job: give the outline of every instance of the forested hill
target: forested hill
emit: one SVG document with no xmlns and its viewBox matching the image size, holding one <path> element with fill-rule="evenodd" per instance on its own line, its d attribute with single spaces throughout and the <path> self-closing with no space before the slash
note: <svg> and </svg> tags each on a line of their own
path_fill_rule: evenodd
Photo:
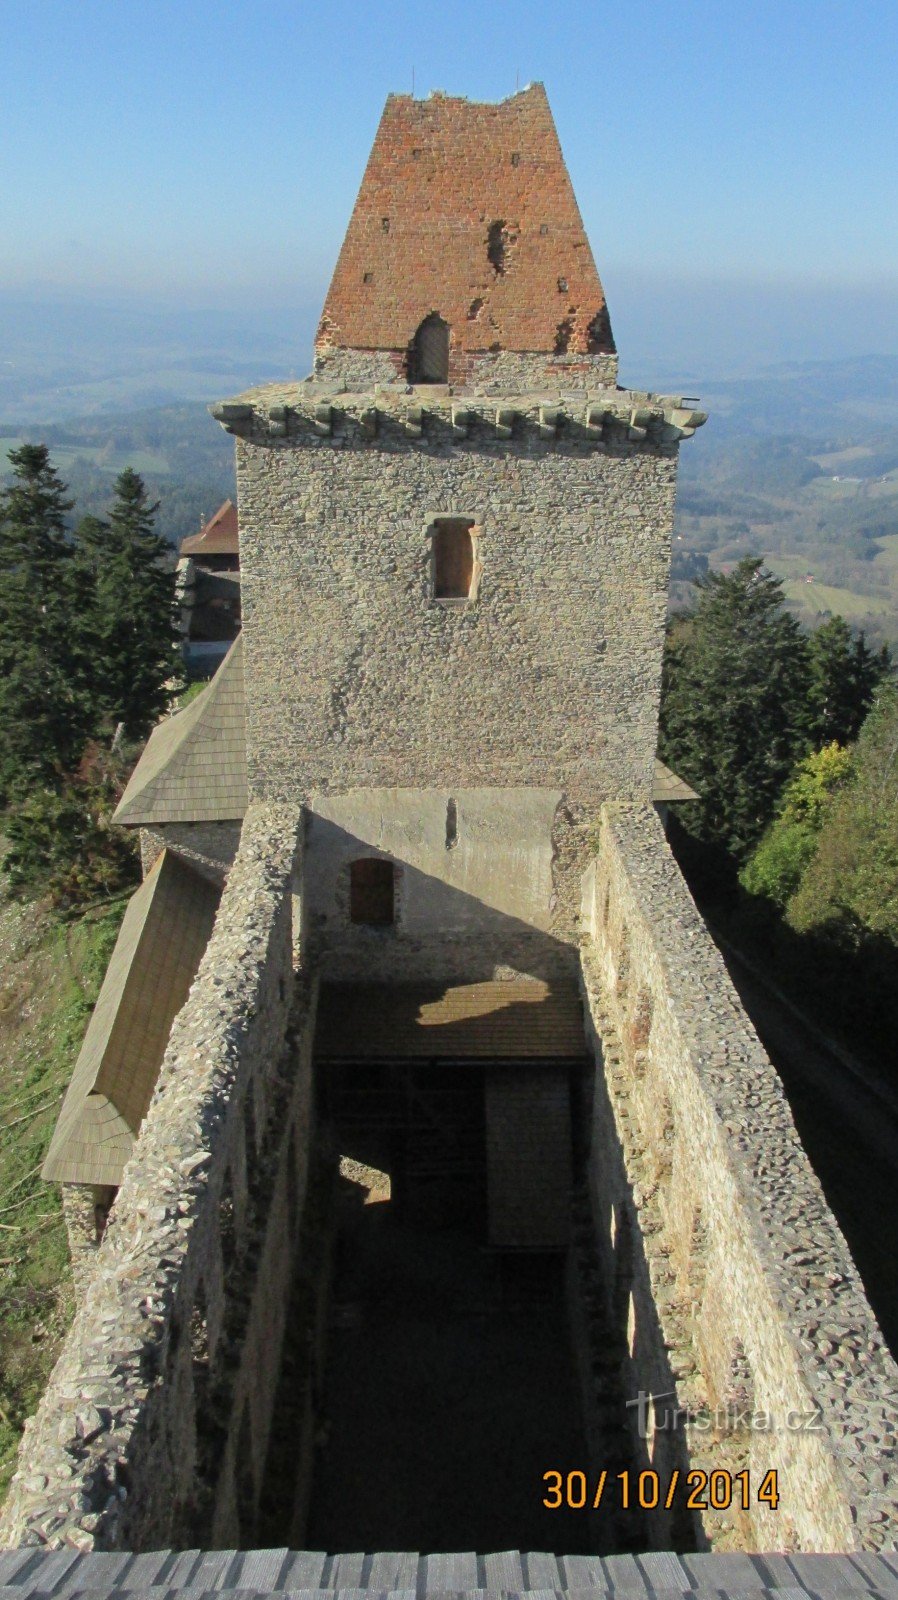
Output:
<svg viewBox="0 0 898 1600">
<path fill-rule="evenodd" d="M 233 440 L 213 421 L 204 403 L 197 401 L 112 415 L 100 413 L 66 422 L 18 427 L 13 423 L 0 424 L 0 481 L 8 477 L 8 451 L 23 442 L 47 444 L 53 464 L 66 484 L 74 504 L 73 520 L 85 514 L 103 515 L 115 477 L 129 466 L 141 474 L 152 499 L 160 501 L 156 528 L 172 545 L 199 527 L 202 516 L 210 517 L 225 498 L 235 496 Z"/>
</svg>

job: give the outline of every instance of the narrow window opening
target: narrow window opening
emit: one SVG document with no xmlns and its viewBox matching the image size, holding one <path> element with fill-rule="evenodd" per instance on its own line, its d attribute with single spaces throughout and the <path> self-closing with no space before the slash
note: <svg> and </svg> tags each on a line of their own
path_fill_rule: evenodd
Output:
<svg viewBox="0 0 898 1600">
<path fill-rule="evenodd" d="M 458 842 L 457 805 L 454 798 L 450 797 L 447 802 L 445 846 L 447 850 L 454 849 Z"/>
<path fill-rule="evenodd" d="M 409 361 L 409 376 L 411 381 L 417 383 L 448 383 L 449 361 L 449 326 L 437 313 L 431 313 L 420 325 L 415 335 Z"/>
<path fill-rule="evenodd" d="M 390 218 L 387 216 L 381 218 L 381 225 L 383 233 L 389 233 L 390 229 Z"/>
<path fill-rule="evenodd" d="M 433 546 L 433 594 L 436 599 L 465 599 L 470 597 L 474 570 L 474 548 L 471 533 L 472 521 L 457 519 L 439 519 L 434 523 Z"/>
<path fill-rule="evenodd" d="M 350 863 L 350 919 L 353 923 L 371 926 L 382 926 L 393 925 L 395 918 L 395 870 L 393 862 L 372 858 L 363 858 Z"/>
</svg>

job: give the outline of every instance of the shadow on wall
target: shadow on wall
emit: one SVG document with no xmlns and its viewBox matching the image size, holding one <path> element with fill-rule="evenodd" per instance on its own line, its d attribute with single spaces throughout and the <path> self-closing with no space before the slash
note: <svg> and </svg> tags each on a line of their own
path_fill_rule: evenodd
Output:
<svg viewBox="0 0 898 1600">
<path fill-rule="evenodd" d="M 328 982 L 400 982 L 433 979 L 473 982 L 520 975 L 544 978 L 577 976 L 576 946 L 549 930 L 555 911 L 551 882 L 551 851 L 547 840 L 545 872 L 540 872 L 529 896 L 519 891 L 504 862 L 491 882 L 485 872 L 480 894 L 456 886 L 398 856 L 376 848 L 340 825 L 315 815 L 311 822 L 305 881 L 307 954 Z M 362 858 L 394 863 L 392 921 L 369 924 L 352 919 L 350 864 Z M 534 920 L 490 904 L 483 894 L 490 892 L 507 903 L 530 898 Z M 527 871 L 522 852 L 521 877 Z"/>
</svg>

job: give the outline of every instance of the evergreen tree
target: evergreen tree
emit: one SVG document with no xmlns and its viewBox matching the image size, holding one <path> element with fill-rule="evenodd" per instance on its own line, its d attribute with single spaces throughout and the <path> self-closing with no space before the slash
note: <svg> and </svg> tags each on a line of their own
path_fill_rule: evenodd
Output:
<svg viewBox="0 0 898 1600">
<path fill-rule="evenodd" d="M 45 446 L 25 444 L 10 454 L 14 482 L 0 494 L 0 799 L 7 802 L 41 782 L 54 786 L 79 758 L 92 718 L 82 669 L 81 632 L 83 613 L 71 543 L 65 530 L 65 515 L 71 506 Z"/>
<path fill-rule="evenodd" d="M 807 744 L 808 646 L 795 619 L 783 609 L 782 583 L 763 568 L 760 558 L 744 558 L 730 575 L 714 572 L 699 580 L 694 610 L 672 623 L 665 660 L 661 712 L 661 756 L 698 790 L 700 804 L 691 808 L 703 837 L 720 843 L 742 860 L 772 817 L 780 791 Z"/>
<path fill-rule="evenodd" d="M 174 590 L 175 578 L 169 545 L 154 531 L 154 519 L 158 506 L 149 504 L 142 478 L 130 468 L 116 479 L 114 504 L 107 520 L 90 517 L 80 522 L 76 535 L 81 569 L 89 573 L 93 591 L 90 624 L 96 706 L 110 730 L 122 722 L 127 739 L 141 737 L 168 706 L 179 682 L 180 661 Z"/>
<path fill-rule="evenodd" d="M 842 616 L 834 616 L 817 628 L 810 637 L 809 732 L 813 743 L 818 747 L 835 741 L 842 744 L 854 741 L 872 704 L 877 687 L 891 668 L 891 656 L 886 645 L 876 654 L 867 647 L 863 632 L 855 636 Z"/>
</svg>

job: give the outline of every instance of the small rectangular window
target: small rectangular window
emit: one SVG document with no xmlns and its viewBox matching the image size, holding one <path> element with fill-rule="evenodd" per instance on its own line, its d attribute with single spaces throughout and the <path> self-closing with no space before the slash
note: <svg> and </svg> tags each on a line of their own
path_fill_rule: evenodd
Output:
<svg viewBox="0 0 898 1600">
<path fill-rule="evenodd" d="M 460 519 L 437 519 L 434 524 L 433 543 L 433 595 L 439 599 L 466 599 L 470 596 L 474 572 L 474 546 L 471 532 L 473 522 Z"/>
<path fill-rule="evenodd" d="M 393 862 L 372 858 L 362 858 L 350 863 L 350 922 L 372 926 L 384 926 L 393 924 L 395 919 L 394 892 L 394 866 Z"/>
</svg>

